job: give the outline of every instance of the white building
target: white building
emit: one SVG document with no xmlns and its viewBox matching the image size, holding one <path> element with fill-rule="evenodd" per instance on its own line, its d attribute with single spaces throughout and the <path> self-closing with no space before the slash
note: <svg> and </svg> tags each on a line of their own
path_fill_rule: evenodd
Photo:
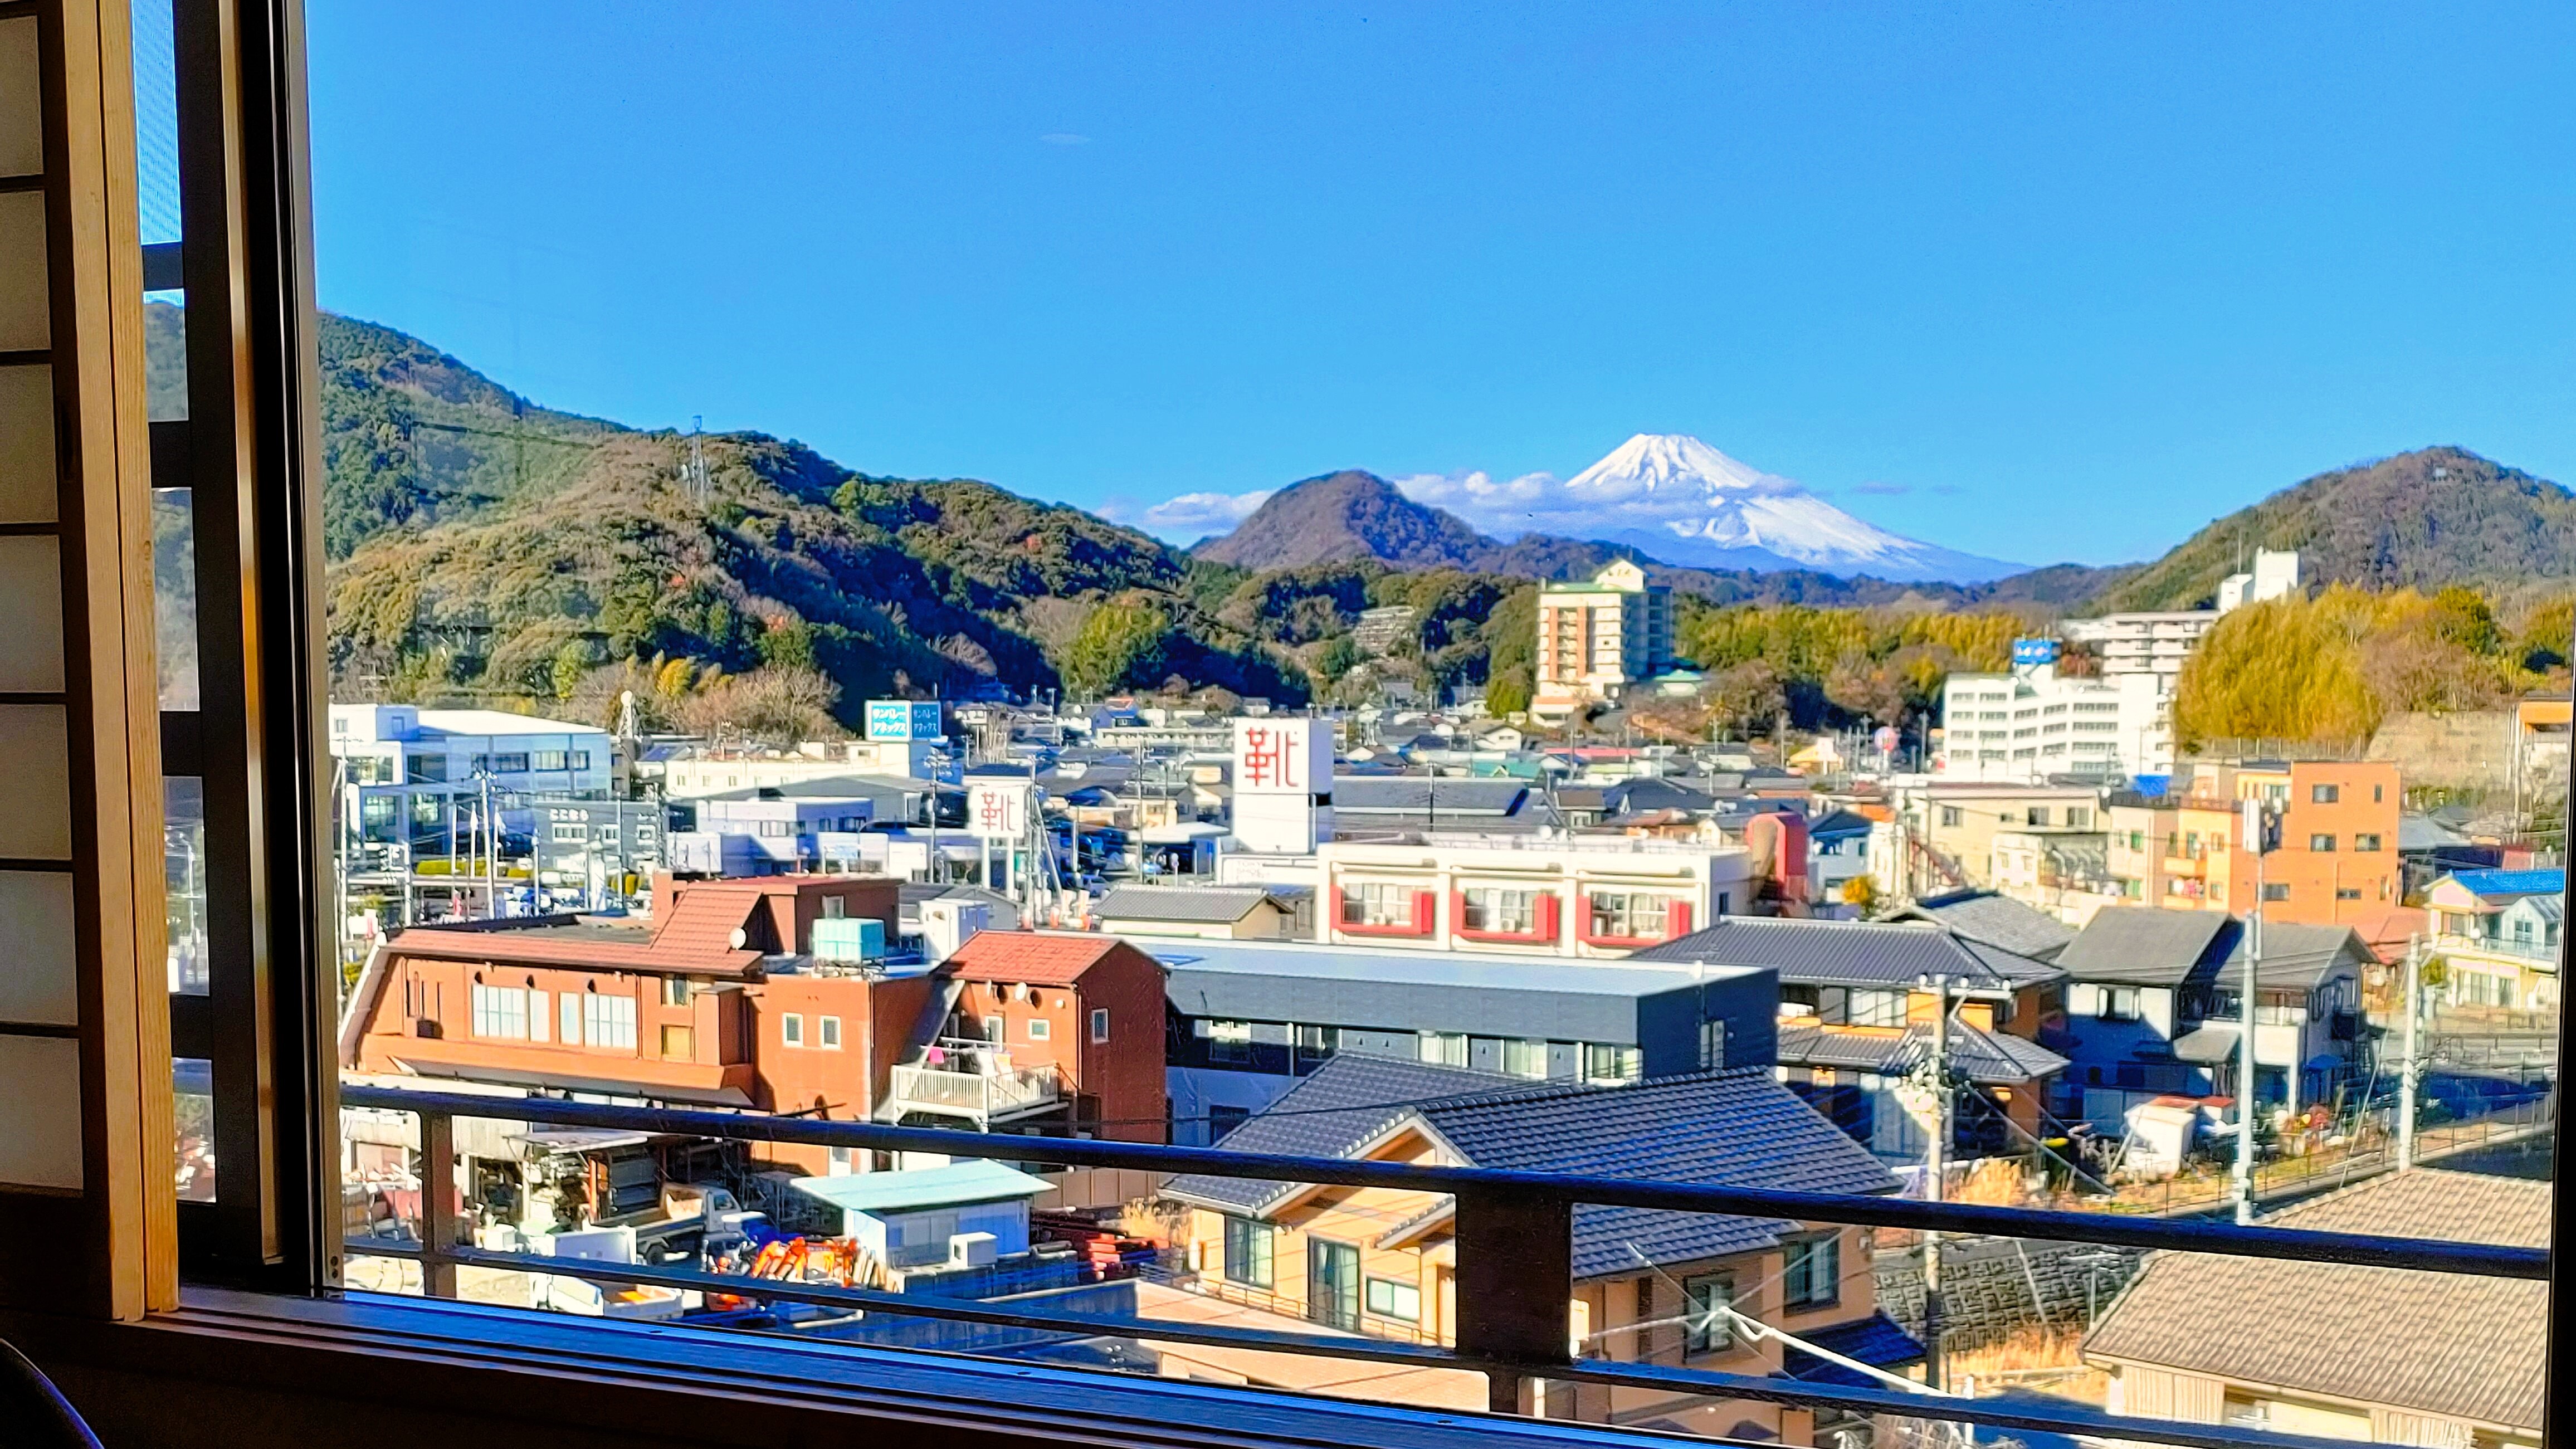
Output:
<svg viewBox="0 0 2576 1449">
<path fill-rule="evenodd" d="M 2262 602 L 2296 593 L 2300 586 L 2299 555 L 2294 551 L 2256 550 L 2252 570 L 2231 575 L 2220 583 L 2215 609 L 2125 612 L 2063 622 L 2059 630 L 2067 640 L 2087 644 L 2099 661 L 2101 682 L 2122 687 L 2124 701 L 2146 700 L 2153 719 L 2121 730 L 2125 775 L 2166 775 L 2172 770 L 2171 701 L 2184 662 L 2223 615 L 2247 603 Z"/>
<path fill-rule="evenodd" d="M 1674 627 L 1670 588 L 1649 584 L 1641 567 L 1622 559 L 1604 568 L 1588 583 L 1543 583 L 1538 597 L 1534 713 L 1563 715 L 1590 700 L 1616 700 L 1628 687 L 1672 668 Z"/>
<path fill-rule="evenodd" d="M 450 855 L 472 839 L 487 787 L 503 836 L 532 836 L 534 796 L 592 800 L 609 799 L 612 738 L 605 729 L 495 710 L 422 708 L 409 705 L 334 704 L 330 708 L 331 751 L 342 772 L 342 818 L 353 845 L 416 855 Z"/>
<path fill-rule="evenodd" d="M 738 790 L 790 786 L 812 781 L 860 775 L 918 779 L 935 779 L 933 755 L 942 751 L 944 741 L 933 739 L 819 742 L 806 744 L 794 753 L 735 751 L 694 754 L 669 759 L 663 767 L 663 792 L 673 800 L 700 798 Z M 951 767 L 941 773 L 953 780 L 957 772 Z"/>
<path fill-rule="evenodd" d="M 1618 958 L 1645 946 L 1686 936 L 1724 914 L 1750 914 L 1763 883 L 1753 854 L 1741 847 L 1597 837 L 1427 836 L 1421 844 L 1330 841 L 1316 851 L 1317 941 L 1421 950 Z"/>
<path fill-rule="evenodd" d="M 1933 774 L 1947 780 L 2034 783 L 2059 775 L 2104 779 L 2170 773 L 2174 756 L 2169 717 L 2169 676 L 2148 672 L 2091 678 L 2070 678 L 2057 675 L 2053 651 L 2004 673 L 1953 674 L 1945 682 L 1942 701 L 1942 739 L 1933 756 Z"/>
</svg>

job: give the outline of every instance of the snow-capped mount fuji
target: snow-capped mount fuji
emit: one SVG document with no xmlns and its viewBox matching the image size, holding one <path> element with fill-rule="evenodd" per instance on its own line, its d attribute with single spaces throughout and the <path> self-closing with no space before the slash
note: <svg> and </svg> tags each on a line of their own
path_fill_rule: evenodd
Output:
<svg viewBox="0 0 2576 1449">
<path fill-rule="evenodd" d="M 2026 566 L 1985 558 L 1901 537 L 1835 507 L 1794 481 L 1755 469 L 1688 435 L 1638 434 L 1579 474 L 1532 500 L 1526 516 L 1530 526 L 1629 546 L 1670 564 L 1723 569 L 1809 569 L 1838 574 L 1865 574 L 1895 581 L 1985 582 L 2024 571 Z"/>
</svg>

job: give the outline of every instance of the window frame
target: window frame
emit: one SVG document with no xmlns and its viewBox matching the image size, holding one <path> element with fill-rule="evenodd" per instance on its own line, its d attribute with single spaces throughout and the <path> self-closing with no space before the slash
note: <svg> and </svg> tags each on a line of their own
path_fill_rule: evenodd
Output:
<svg viewBox="0 0 2576 1449">
<path fill-rule="evenodd" d="M 1253 1218 L 1225 1215 L 1220 1247 L 1220 1275 L 1226 1281 L 1250 1288 L 1270 1290 L 1276 1287 L 1277 1226 Z"/>
</svg>

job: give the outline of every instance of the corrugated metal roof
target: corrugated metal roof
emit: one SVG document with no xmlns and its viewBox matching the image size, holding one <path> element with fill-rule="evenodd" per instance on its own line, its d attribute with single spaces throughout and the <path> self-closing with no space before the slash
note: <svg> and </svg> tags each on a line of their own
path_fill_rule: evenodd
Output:
<svg viewBox="0 0 2576 1449">
<path fill-rule="evenodd" d="M 1702 963 L 1775 968 L 1784 985 L 1898 985 L 1944 975 L 1968 991 L 2007 992 L 2022 986 L 2059 979 L 2064 974 L 2052 965 L 1965 938 L 1937 925 L 1912 922 L 1860 922 L 1726 916 L 1688 936 L 1641 950 L 1627 958 L 1633 962 Z"/>
<path fill-rule="evenodd" d="M 1035 1197 L 1053 1189 L 1052 1183 L 988 1160 L 968 1160 L 939 1167 L 794 1178 L 791 1185 L 806 1194 L 843 1209 L 864 1212 L 905 1212 L 945 1206 Z"/>
<path fill-rule="evenodd" d="M 2197 1254 L 2157 1254 L 2084 1342 L 2086 1354 L 2410 1410 L 2538 1430 L 2546 1396 L 2547 1283 L 2322 1263 Z M 2264 1218 L 2265 1226 L 2539 1247 L 2549 1245 L 2551 1183 L 2415 1168 L 2311 1200 Z"/>
<path fill-rule="evenodd" d="M 1606 1175 L 1640 1180 L 1763 1186 L 1813 1192 L 1886 1193 L 1897 1185 L 1884 1166 L 1760 1068 L 1693 1074 L 1616 1087 L 1529 1084 L 1489 1074 L 1375 1058 L 1334 1059 L 1226 1138 L 1230 1151 L 1346 1157 L 1408 1118 L 1421 1122 L 1475 1166 L 1519 1171 Z M 1582 1279 L 1725 1256 L 1773 1245 L 1791 1225 L 1774 1220 L 1579 1205 L 1575 1211 L 1574 1275 Z M 1172 1194 L 1213 1207 L 1256 1215 L 1294 1193 L 1295 1185 L 1185 1176 L 1171 1183 Z"/>
<path fill-rule="evenodd" d="M 2563 893 L 2565 889 L 2565 873 L 2563 869 L 2489 869 L 2456 872 L 2449 878 L 2474 894 L 2483 897 L 2496 897 Z"/>
</svg>

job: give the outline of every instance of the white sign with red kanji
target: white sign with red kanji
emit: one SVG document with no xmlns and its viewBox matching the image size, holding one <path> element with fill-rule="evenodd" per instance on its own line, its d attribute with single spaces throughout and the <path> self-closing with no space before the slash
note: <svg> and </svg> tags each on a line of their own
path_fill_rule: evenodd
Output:
<svg viewBox="0 0 2576 1449">
<path fill-rule="evenodd" d="M 1026 782 L 977 780 L 970 782 L 967 800 L 967 828 L 970 834 L 983 839 L 1018 839 L 1027 834 L 1032 787 Z"/>
<path fill-rule="evenodd" d="M 1236 795 L 1309 796 L 1332 790 L 1333 738 L 1330 722 L 1299 718 L 1236 719 L 1233 723 L 1233 790 Z"/>
</svg>

